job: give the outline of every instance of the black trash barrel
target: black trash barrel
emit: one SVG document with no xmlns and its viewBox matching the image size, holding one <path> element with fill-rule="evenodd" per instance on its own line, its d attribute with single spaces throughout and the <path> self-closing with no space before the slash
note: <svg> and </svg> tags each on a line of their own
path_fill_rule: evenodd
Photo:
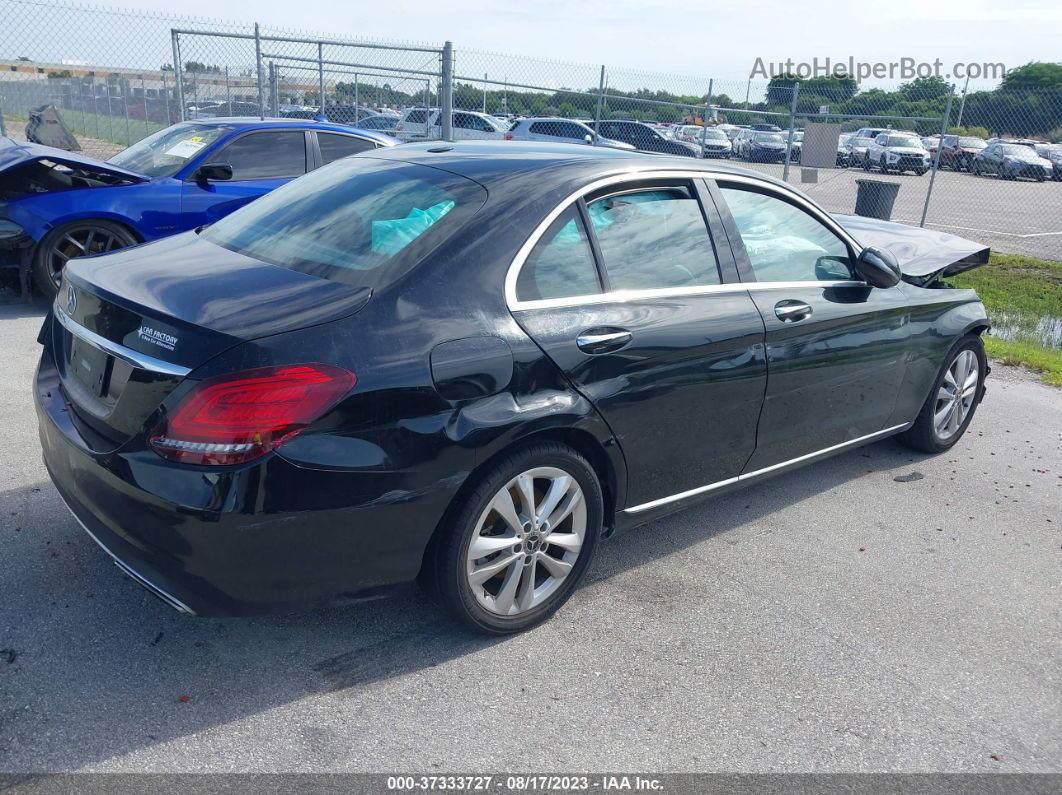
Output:
<svg viewBox="0 0 1062 795">
<path fill-rule="evenodd" d="M 855 210 L 856 215 L 884 220 L 890 220 L 893 207 L 900 185 L 899 183 L 867 179 L 857 179 L 857 196 Z"/>
</svg>

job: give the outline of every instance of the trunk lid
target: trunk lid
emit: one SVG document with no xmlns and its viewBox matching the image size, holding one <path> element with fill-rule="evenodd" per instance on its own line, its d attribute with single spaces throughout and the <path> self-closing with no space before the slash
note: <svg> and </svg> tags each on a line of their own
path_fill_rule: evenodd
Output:
<svg viewBox="0 0 1062 795">
<path fill-rule="evenodd" d="M 357 312 L 367 301 L 372 291 L 270 265 L 214 245 L 189 232 L 147 245 L 127 249 L 103 256 L 78 258 L 68 263 L 54 307 L 53 352 L 63 390 L 89 445 L 98 449 L 117 446 L 140 431 L 168 394 L 194 369 L 230 347 L 253 339 L 329 322 Z"/>
</svg>

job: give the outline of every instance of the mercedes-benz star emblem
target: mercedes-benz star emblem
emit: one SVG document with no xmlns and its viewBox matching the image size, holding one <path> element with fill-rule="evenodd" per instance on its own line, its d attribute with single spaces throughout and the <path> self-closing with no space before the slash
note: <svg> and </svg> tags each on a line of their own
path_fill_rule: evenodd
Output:
<svg viewBox="0 0 1062 795">
<path fill-rule="evenodd" d="M 73 316 L 76 308 L 77 300 L 76 293 L 72 285 L 68 285 L 66 301 L 67 315 Z"/>
</svg>

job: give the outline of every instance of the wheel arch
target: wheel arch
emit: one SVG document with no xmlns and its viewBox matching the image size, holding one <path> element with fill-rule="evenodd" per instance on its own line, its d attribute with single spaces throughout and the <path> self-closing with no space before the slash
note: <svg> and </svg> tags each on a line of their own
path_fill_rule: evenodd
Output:
<svg viewBox="0 0 1062 795">
<path fill-rule="evenodd" d="M 46 236 L 61 227 L 75 223 L 82 223 L 94 221 L 103 221 L 121 226 L 133 236 L 139 244 L 145 242 L 146 238 L 133 221 L 126 215 L 105 210 L 96 209 L 82 211 L 57 218 L 50 221 L 40 239 L 36 240 L 38 247 Z"/>
<path fill-rule="evenodd" d="M 421 566 L 422 575 L 434 555 L 436 543 L 448 521 L 468 493 L 479 483 L 483 476 L 498 460 L 520 448 L 542 442 L 556 442 L 570 447 L 586 459 L 597 475 L 602 490 L 603 506 L 603 534 L 606 538 L 614 530 L 616 516 L 625 497 L 626 467 L 617 443 L 610 438 L 604 442 L 588 429 L 571 425 L 534 428 L 492 448 L 482 459 L 478 458 L 475 465 L 453 495 L 434 528 L 424 551 Z"/>
</svg>

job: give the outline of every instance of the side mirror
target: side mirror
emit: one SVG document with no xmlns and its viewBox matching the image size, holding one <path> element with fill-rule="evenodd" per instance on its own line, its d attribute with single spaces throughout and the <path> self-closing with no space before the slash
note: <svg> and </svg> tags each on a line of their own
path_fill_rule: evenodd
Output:
<svg viewBox="0 0 1062 795">
<path fill-rule="evenodd" d="M 873 287 L 884 288 L 895 286 L 900 280 L 901 270 L 894 256 L 888 251 L 872 247 L 868 247 L 862 251 L 856 260 L 855 267 L 858 275 Z"/>
<path fill-rule="evenodd" d="M 594 140 L 593 136 L 591 134 L 587 134 L 584 139 L 587 144 L 591 144 L 592 145 Z"/>
<path fill-rule="evenodd" d="M 222 163 L 211 163 L 202 165 L 195 171 L 194 178 L 197 182 L 220 181 L 227 181 L 232 179 L 233 174 L 233 170 L 230 165 Z"/>
</svg>

